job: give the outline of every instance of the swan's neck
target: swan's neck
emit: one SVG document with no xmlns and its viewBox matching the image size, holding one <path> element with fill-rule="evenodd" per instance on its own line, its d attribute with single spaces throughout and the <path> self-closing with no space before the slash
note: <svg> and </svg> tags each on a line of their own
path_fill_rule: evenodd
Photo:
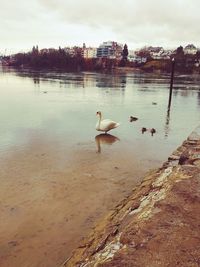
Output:
<svg viewBox="0 0 200 267">
<path fill-rule="evenodd" d="M 100 113 L 99 116 L 99 126 L 100 128 L 100 124 L 102 119 L 102 115 Z"/>
</svg>

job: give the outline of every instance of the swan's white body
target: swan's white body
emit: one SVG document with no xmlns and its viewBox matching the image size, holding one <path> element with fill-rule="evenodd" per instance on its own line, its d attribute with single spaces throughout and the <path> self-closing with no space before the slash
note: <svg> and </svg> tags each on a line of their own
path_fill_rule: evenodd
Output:
<svg viewBox="0 0 200 267">
<path fill-rule="evenodd" d="M 120 124 L 116 122 L 109 119 L 106 119 L 102 120 L 102 116 L 100 111 L 96 113 L 98 114 L 96 115 L 99 115 L 99 120 L 97 121 L 96 128 L 97 131 L 101 131 L 106 133 L 111 130 L 118 127 Z"/>
</svg>

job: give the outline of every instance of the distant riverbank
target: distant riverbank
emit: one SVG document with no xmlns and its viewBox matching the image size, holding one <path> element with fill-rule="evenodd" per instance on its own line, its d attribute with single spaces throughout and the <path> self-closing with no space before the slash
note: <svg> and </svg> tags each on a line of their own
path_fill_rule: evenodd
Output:
<svg viewBox="0 0 200 267">
<path fill-rule="evenodd" d="M 130 61 L 122 58 L 121 60 L 113 58 L 84 58 L 81 53 L 76 53 L 78 54 L 72 56 L 68 54 L 62 49 L 54 50 L 56 49 L 45 52 L 41 52 L 37 50 L 33 50 L 27 53 L 19 53 L 12 56 L 3 58 L 1 63 L 6 66 L 11 66 L 17 68 L 30 68 L 36 70 L 47 70 L 51 69 L 69 72 L 92 71 L 101 72 L 109 71 L 124 72 L 133 72 L 137 71 L 150 72 L 161 72 L 170 73 L 171 71 L 172 58 L 176 59 L 175 60 L 175 71 L 179 73 L 186 74 L 200 73 L 200 66 L 199 62 L 200 60 L 198 55 L 187 55 L 176 53 L 171 56 L 171 58 L 165 59 L 154 59 L 150 57 L 143 62 Z"/>
<path fill-rule="evenodd" d="M 11 67 L 17 70 L 42 71 L 46 71 L 46 72 L 50 71 L 67 72 L 71 72 L 75 73 L 87 71 L 89 72 L 106 73 L 136 73 L 140 72 L 147 73 L 171 73 L 171 66 L 169 63 L 163 62 L 153 61 L 151 61 L 141 66 L 134 66 L 136 67 L 131 66 L 121 67 L 117 66 L 103 67 L 101 64 L 96 67 L 97 66 L 82 67 L 78 66 L 74 67 L 69 67 L 65 68 L 65 67 L 54 66 L 38 67 L 27 64 L 23 65 L 25 64 L 20 65 L 12 64 L 6 65 L 6 67 Z M 194 68 L 196 67 L 186 70 L 180 70 L 180 68 L 176 66 L 175 67 L 175 72 L 179 74 L 200 74 L 200 72 L 199 68 Z M 5 66 L 4 64 L 3 67 Z"/>
</svg>

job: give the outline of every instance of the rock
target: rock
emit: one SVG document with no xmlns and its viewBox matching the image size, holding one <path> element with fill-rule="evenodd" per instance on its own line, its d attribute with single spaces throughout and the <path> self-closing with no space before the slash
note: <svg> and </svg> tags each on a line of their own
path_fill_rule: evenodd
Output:
<svg viewBox="0 0 200 267">
<path fill-rule="evenodd" d="M 172 155 L 168 157 L 168 160 L 173 161 L 177 161 L 181 158 L 180 157 L 172 154 Z"/>
</svg>

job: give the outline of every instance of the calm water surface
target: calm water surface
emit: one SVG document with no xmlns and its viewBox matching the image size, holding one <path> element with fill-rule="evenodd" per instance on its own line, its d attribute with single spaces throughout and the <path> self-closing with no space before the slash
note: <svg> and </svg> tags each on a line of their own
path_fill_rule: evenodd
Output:
<svg viewBox="0 0 200 267">
<path fill-rule="evenodd" d="M 103 216 L 119 202 L 123 197 L 129 194 L 134 186 L 139 182 L 146 171 L 160 166 L 167 158 L 182 142 L 199 123 L 200 117 L 200 78 L 196 76 L 176 76 L 171 111 L 167 112 L 169 81 L 170 77 L 166 75 L 140 74 L 120 74 L 116 75 L 91 73 L 71 73 L 16 71 L 9 69 L 0 69 L 0 180 L 1 184 L 0 215 L 0 266 L 5 267 L 14 266 L 18 267 L 29 266 L 39 267 L 44 266 L 59 266 L 79 243 L 80 239 L 86 235 L 92 228 L 97 220 Z M 96 114 L 100 110 L 105 118 L 109 118 L 121 123 L 120 127 L 110 132 L 111 136 L 103 137 L 95 130 Z M 141 127 L 155 128 L 156 132 L 153 136 L 148 132 L 141 134 Z M 138 121 L 130 123 L 128 118 L 132 115 L 138 117 Z"/>
<path fill-rule="evenodd" d="M 86 145 L 91 148 L 96 146 L 94 144 L 95 137 L 98 133 L 95 130 L 96 119 L 95 115 L 97 110 L 101 110 L 105 118 L 110 118 L 120 122 L 121 127 L 109 133 L 117 136 L 121 140 L 115 146 L 115 150 L 119 148 L 123 150 L 131 147 L 136 152 L 135 145 L 139 147 L 145 145 L 146 149 L 150 146 L 157 144 L 161 145 L 164 155 L 161 161 L 178 145 L 186 138 L 193 128 L 199 124 L 200 95 L 199 76 L 180 76 L 176 77 L 171 110 L 170 114 L 167 113 L 168 91 L 169 76 L 164 75 L 142 74 L 127 74 L 119 75 L 88 73 L 73 74 L 69 73 L 20 72 L 16 72 L 12 70 L 5 70 L 0 73 L 0 123 L 1 127 L 0 136 L 0 151 L 2 155 L 10 150 L 14 145 L 16 149 L 22 150 L 31 139 L 34 140 L 40 134 L 45 138 L 51 138 L 65 145 L 71 149 L 78 145 Z M 141 127 L 156 128 L 157 133 L 152 139 L 150 135 L 141 135 L 140 131 Z M 129 119 L 130 115 L 140 118 L 137 122 L 130 124 Z M 137 157 L 140 157 L 141 148 L 137 153 Z M 109 154 L 110 147 L 104 151 Z M 143 160 L 144 150 L 141 154 Z M 157 105 L 151 103 L 156 101 Z M 160 156 L 154 159 L 159 160 Z"/>
</svg>

